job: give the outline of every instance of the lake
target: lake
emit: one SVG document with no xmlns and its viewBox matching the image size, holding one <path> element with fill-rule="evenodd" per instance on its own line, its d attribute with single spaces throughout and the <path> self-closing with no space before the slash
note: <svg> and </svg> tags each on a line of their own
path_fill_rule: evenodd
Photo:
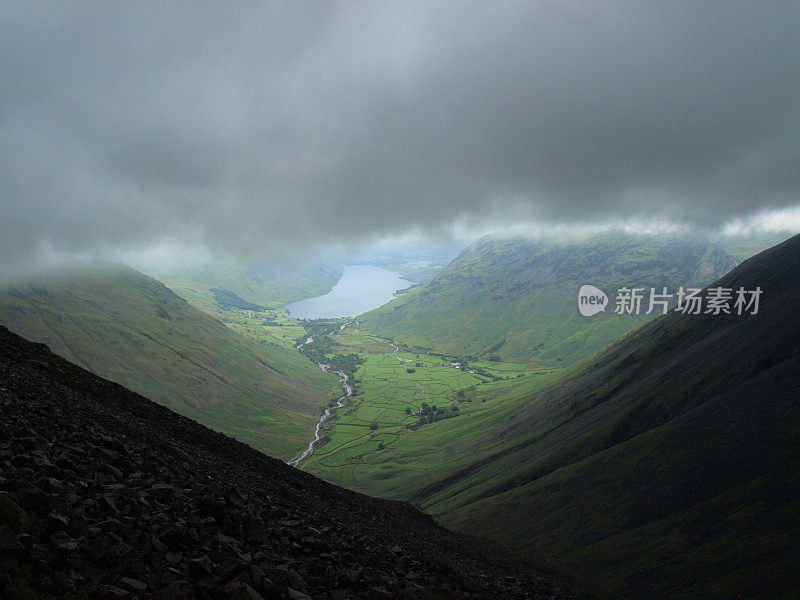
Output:
<svg viewBox="0 0 800 600">
<path fill-rule="evenodd" d="M 379 307 L 393 299 L 396 291 L 414 285 L 395 272 L 375 266 L 350 265 L 344 267 L 342 276 L 330 292 L 324 295 L 297 301 L 286 306 L 292 317 L 305 319 L 352 317 Z"/>
</svg>

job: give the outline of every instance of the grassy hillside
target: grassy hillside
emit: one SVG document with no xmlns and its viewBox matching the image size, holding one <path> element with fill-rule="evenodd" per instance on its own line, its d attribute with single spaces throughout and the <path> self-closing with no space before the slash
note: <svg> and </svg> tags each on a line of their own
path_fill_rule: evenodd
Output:
<svg viewBox="0 0 800 600">
<path fill-rule="evenodd" d="M 708 243 L 689 240 L 607 234 L 586 242 L 569 244 L 513 239 L 484 239 L 462 252 L 446 269 L 427 284 L 366 315 L 361 319 L 364 327 L 386 337 L 394 337 L 406 344 L 452 354 L 476 357 L 497 356 L 503 359 L 550 366 L 567 365 L 593 353 L 647 319 L 644 315 L 622 317 L 607 314 L 585 319 L 577 311 L 577 292 L 581 285 L 590 283 L 609 293 L 612 313 L 615 292 L 619 287 L 669 288 L 674 291 L 679 286 L 708 283 L 731 269 L 737 262 L 722 250 Z"/>
<path fill-rule="evenodd" d="M 260 267 L 245 268 L 232 264 L 209 264 L 166 271 L 154 270 L 148 272 L 182 297 L 209 313 L 215 313 L 220 307 L 216 300 L 214 289 L 222 290 L 249 302 L 271 308 L 277 308 L 294 301 L 327 293 L 341 276 L 341 267 L 333 264 L 314 263 L 293 265 L 284 267 L 272 265 Z"/>
<path fill-rule="evenodd" d="M 75 269 L 0 289 L 0 322 L 24 337 L 48 344 L 55 352 L 103 377 L 113 380 L 189 417 L 278 457 L 288 458 L 305 445 L 316 420 L 337 388 L 336 379 L 323 373 L 277 335 L 274 342 L 258 344 L 243 337 L 191 305 L 156 280 L 127 267 L 107 265 L 97 269 Z"/>
<path fill-rule="evenodd" d="M 467 244 L 465 240 L 457 240 L 436 242 L 417 240 L 413 242 L 385 242 L 376 244 L 359 253 L 346 258 L 347 264 L 379 266 L 398 273 L 406 280 L 417 283 L 424 283 L 429 281 L 452 261 Z"/>
<path fill-rule="evenodd" d="M 714 242 L 739 261 L 745 260 L 760 252 L 776 245 L 791 237 L 791 234 L 787 232 L 760 232 L 756 233 L 749 233 L 722 235 L 718 236 Z"/>
<path fill-rule="evenodd" d="M 552 377 L 551 370 L 528 371 L 523 364 L 488 361 L 460 362 L 461 369 L 450 365 L 463 359 L 439 354 L 415 352 L 358 329 L 348 322 L 341 331 L 334 323 L 336 334 L 324 335 L 312 330 L 314 341 L 304 347 L 304 352 L 325 351 L 325 361 L 330 363 L 345 362 L 340 358 L 358 355 L 358 360 L 340 366 L 350 373 L 355 394 L 324 430 L 323 442 L 301 467 L 337 484 L 375 495 L 396 498 L 410 498 L 413 492 L 433 481 L 444 471 L 457 469 L 459 464 L 472 460 L 475 455 L 469 452 L 455 454 L 451 452 L 452 444 L 476 439 L 475 427 L 485 427 L 489 418 L 499 419 L 501 412 L 513 408 L 508 401 L 508 390 L 534 390 Z M 490 395 L 501 390 L 503 394 Z"/>
<path fill-rule="evenodd" d="M 798 472 L 800 461 L 800 319 L 796 318 L 800 295 L 795 269 L 800 262 L 800 235 L 749 260 L 719 282 L 726 287 L 764 290 L 760 312 L 752 316 L 670 315 L 650 322 L 578 367 L 579 372 L 525 398 L 512 413 L 492 425 L 478 442 L 494 449 L 490 457 L 481 452 L 467 465 L 412 495 L 429 510 L 456 528 L 512 543 L 517 548 L 547 556 L 563 568 L 584 578 L 601 597 L 673 598 L 796 597 L 800 583 L 791 570 L 800 558 Z M 467 450 L 457 443 L 452 452 Z"/>
</svg>

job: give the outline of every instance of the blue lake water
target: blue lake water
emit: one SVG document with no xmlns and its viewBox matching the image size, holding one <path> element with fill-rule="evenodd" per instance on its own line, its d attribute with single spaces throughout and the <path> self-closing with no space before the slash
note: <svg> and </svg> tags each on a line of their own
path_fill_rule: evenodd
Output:
<svg viewBox="0 0 800 600">
<path fill-rule="evenodd" d="M 286 306 L 292 317 L 309 319 L 351 317 L 379 307 L 393 299 L 395 291 L 409 287 L 412 283 L 400 277 L 398 273 L 383 268 L 372 266 L 350 265 L 344 267 L 342 276 L 330 292 L 322 296 L 297 301 Z"/>
</svg>

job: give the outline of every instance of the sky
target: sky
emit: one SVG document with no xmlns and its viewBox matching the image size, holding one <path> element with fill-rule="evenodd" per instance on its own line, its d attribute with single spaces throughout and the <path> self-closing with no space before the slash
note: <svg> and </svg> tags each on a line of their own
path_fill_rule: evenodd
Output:
<svg viewBox="0 0 800 600">
<path fill-rule="evenodd" d="M 392 236 L 446 237 L 527 225 L 536 230 L 570 230 L 617 224 L 648 230 L 696 229 L 734 232 L 762 228 L 800 228 L 800 4 L 793 2 L 505 2 L 43 3 L 27 1 L 0 3 L 0 268 L 12 272 L 64 256 L 139 254 L 238 257 L 242 260 L 297 256 L 334 244 L 354 246 Z"/>
</svg>

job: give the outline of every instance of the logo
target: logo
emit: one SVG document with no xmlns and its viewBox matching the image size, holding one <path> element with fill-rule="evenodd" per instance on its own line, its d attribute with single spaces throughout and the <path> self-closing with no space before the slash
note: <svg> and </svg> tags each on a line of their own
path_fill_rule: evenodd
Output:
<svg viewBox="0 0 800 600">
<path fill-rule="evenodd" d="M 679 287 L 676 293 L 669 293 L 667 287 L 658 288 L 649 288 L 634 288 L 622 287 L 617 290 L 613 313 L 619 315 L 637 315 L 666 314 L 670 311 L 686 314 L 739 315 L 758 315 L 760 298 L 762 290 L 759 286 L 750 291 L 742 287 L 737 289 L 718 286 L 703 289 Z M 589 317 L 604 311 L 609 302 L 609 298 L 603 291 L 592 285 L 584 284 L 578 292 L 578 311 L 584 316 Z"/>
<path fill-rule="evenodd" d="M 592 285 L 586 284 L 580 288 L 578 295 L 578 307 L 581 314 L 588 317 L 604 311 L 608 303 L 608 297 L 603 291 Z"/>
</svg>

